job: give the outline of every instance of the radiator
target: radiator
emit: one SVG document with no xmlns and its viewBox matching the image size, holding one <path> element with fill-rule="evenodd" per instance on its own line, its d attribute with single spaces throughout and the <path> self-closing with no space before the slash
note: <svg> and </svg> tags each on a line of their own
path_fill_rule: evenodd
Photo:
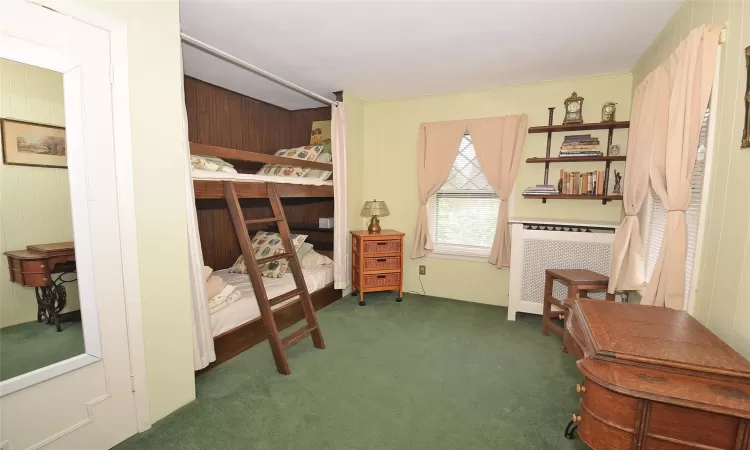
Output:
<svg viewBox="0 0 750 450">
<path fill-rule="evenodd" d="M 508 320 L 515 320 L 517 311 L 542 315 L 545 277 L 545 269 L 588 269 L 608 276 L 611 256 L 611 248 L 618 223 L 598 222 L 600 223 L 543 221 L 537 220 L 511 220 L 511 251 Z M 558 299 L 565 299 L 568 288 L 558 281 L 554 281 L 553 296 Z M 591 292 L 590 297 L 603 298 L 605 292 Z"/>
</svg>

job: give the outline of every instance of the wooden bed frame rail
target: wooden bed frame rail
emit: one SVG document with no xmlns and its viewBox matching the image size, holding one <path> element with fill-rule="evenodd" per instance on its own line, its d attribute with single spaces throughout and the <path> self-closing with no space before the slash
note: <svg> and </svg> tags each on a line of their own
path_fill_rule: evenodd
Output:
<svg viewBox="0 0 750 450">
<path fill-rule="evenodd" d="M 333 198 L 333 187 L 329 185 L 321 185 L 323 186 L 288 184 L 276 183 L 277 194 L 281 198 Z M 224 199 L 222 180 L 193 180 L 194 190 L 196 199 Z M 244 199 L 251 198 L 267 198 L 267 183 L 263 182 L 250 182 L 244 183 L 239 180 L 236 184 L 236 190 L 238 198 Z"/>
<path fill-rule="evenodd" d="M 209 145 L 194 143 L 190 142 L 190 151 L 192 155 L 201 155 L 212 156 L 224 159 L 230 160 L 269 164 L 277 164 L 332 171 L 334 166 L 330 163 L 323 163 L 319 162 L 302 160 L 255 152 L 245 151 Z"/>
</svg>

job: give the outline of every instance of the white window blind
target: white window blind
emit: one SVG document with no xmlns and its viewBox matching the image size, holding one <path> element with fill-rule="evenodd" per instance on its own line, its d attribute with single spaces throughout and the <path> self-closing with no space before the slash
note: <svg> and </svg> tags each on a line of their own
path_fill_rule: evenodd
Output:
<svg viewBox="0 0 750 450">
<path fill-rule="evenodd" d="M 465 134 L 460 143 L 459 151 L 448 178 L 430 200 L 431 220 L 436 253 L 442 253 L 481 257 L 489 255 L 494 238 L 500 201 L 482 172 L 469 134 Z"/>
<path fill-rule="evenodd" d="M 708 108 L 704 115 L 700 133 L 697 155 L 691 185 L 691 202 L 686 212 L 687 234 L 687 246 L 685 284 L 686 301 L 689 298 L 696 252 L 704 180 L 707 140 L 710 111 Z M 648 240 L 645 252 L 646 272 L 646 281 L 650 281 L 657 262 L 666 227 L 667 212 L 652 186 L 649 191 L 648 208 Z"/>
</svg>

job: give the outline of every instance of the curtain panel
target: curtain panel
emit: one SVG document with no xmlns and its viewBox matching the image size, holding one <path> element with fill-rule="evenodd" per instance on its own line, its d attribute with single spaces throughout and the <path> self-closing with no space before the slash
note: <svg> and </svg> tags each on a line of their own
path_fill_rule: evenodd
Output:
<svg viewBox="0 0 750 450">
<path fill-rule="evenodd" d="M 347 196 L 347 137 L 346 110 L 343 102 L 339 102 L 337 106 L 332 106 L 331 142 L 332 146 L 334 197 L 334 235 L 333 239 L 334 249 L 334 289 L 345 289 L 349 286 L 351 279 L 351 239 L 349 239 L 347 207 L 348 203 Z"/>
<path fill-rule="evenodd" d="M 184 85 L 181 87 L 182 97 L 183 129 L 185 137 L 185 180 L 188 248 L 189 270 L 191 289 L 191 298 L 193 317 L 193 336 L 194 370 L 203 369 L 216 359 L 206 288 L 206 280 L 203 274 L 204 261 L 200 239 L 191 168 L 187 113 L 185 104 Z"/>
<path fill-rule="evenodd" d="M 426 123 L 420 125 L 417 148 L 417 175 L 420 205 L 418 214 L 412 258 L 424 257 L 434 246 L 431 235 L 427 206 L 429 198 L 434 195 L 450 174 L 451 169 L 457 156 L 461 140 L 467 130 L 470 135 L 482 170 L 496 194 L 501 200 L 495 235 L 489 261 L 499 267 L 508 267 L 510 258 L 510 243 L 508 225 L 508 206 L 507 201 L 515 182 L 527 129 L 528 119 L 526 115 Z"/>
<path fill-rule="evenodd" d="M 669 93 L 668 75 L 664 67 L 659 67 L 648 75 L 636 89 L 634 94 L 628 141 L 626 165 L 624 178 L 623 204 L 625 216 L 614 237 L 610 270 L 608 292 L 613 293 L 617 290 L 641 290 L 645 283 L 645 268 L 644 253 L 638 214 L 649 191 L 649 167 L 653 147 L 664 147 L 666 140 L 666 127 L 668 115 Z"/>
<path fill-rule="evenodd" d="M 499 211 L 495 234 L 489 259 L 490 263 L 495 264 L 498 268 L 509 267 L 510 259 L 510 235 L 508 226 L 509 210 L 507 201 L 515 183 L 528 126 L 528 119 L 526 115 L 517 115 L 501 117 L 471 120 L 467 122 L 467 128 L 470 133 L 479 164 L 487 180 L 501 201 Z"/>
<path fill-rule="evenodd" d="M 464 121 L 451 121 L 446 122 L 422 123 L 419 129 L 417 148 L 417 172 L 419 207 L 412 258 L 424 257 L 427 253 L 434 248 L 429 226 L 427 204 L 428 200 L 440 187 L 448 177 L 459 150 L 459 146 L 466 127 Z"/>
<path fill-rule="evenodd" d="M 664 64 L 671 88 L 669 100 L 666 145 L 654 147 L 651 158 L 650 175 L 652 185 L 667 211 L 667 223 L 665 235 L 653 274 L 646 288 L 643 304 L 669 307 L 673 309 L 683 309 L 685 296 L 685 267 L 687 248 L 687 230 L 685 214 L 691 199 L 691 183 L 696 156 L 702 119 L 708 104 L 713 82 L 718 44 L 721 27 L 717 25 L 703 25 L 693 30 Z"/>
</svg>

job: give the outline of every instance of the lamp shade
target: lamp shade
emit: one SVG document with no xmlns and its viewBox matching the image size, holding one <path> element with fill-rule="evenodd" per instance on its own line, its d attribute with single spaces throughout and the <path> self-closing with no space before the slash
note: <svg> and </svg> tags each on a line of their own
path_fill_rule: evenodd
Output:
<svg viewBox="0 0 750 450">
<path fill-rule="evenodd" d="M 367 201 L 365 202 L 360 214 L 362 217 L 379 216 L 389 216 L 389 211 L 385 202 L 381 201 L 374 200 L 372 201 Z"/>
</svg>

